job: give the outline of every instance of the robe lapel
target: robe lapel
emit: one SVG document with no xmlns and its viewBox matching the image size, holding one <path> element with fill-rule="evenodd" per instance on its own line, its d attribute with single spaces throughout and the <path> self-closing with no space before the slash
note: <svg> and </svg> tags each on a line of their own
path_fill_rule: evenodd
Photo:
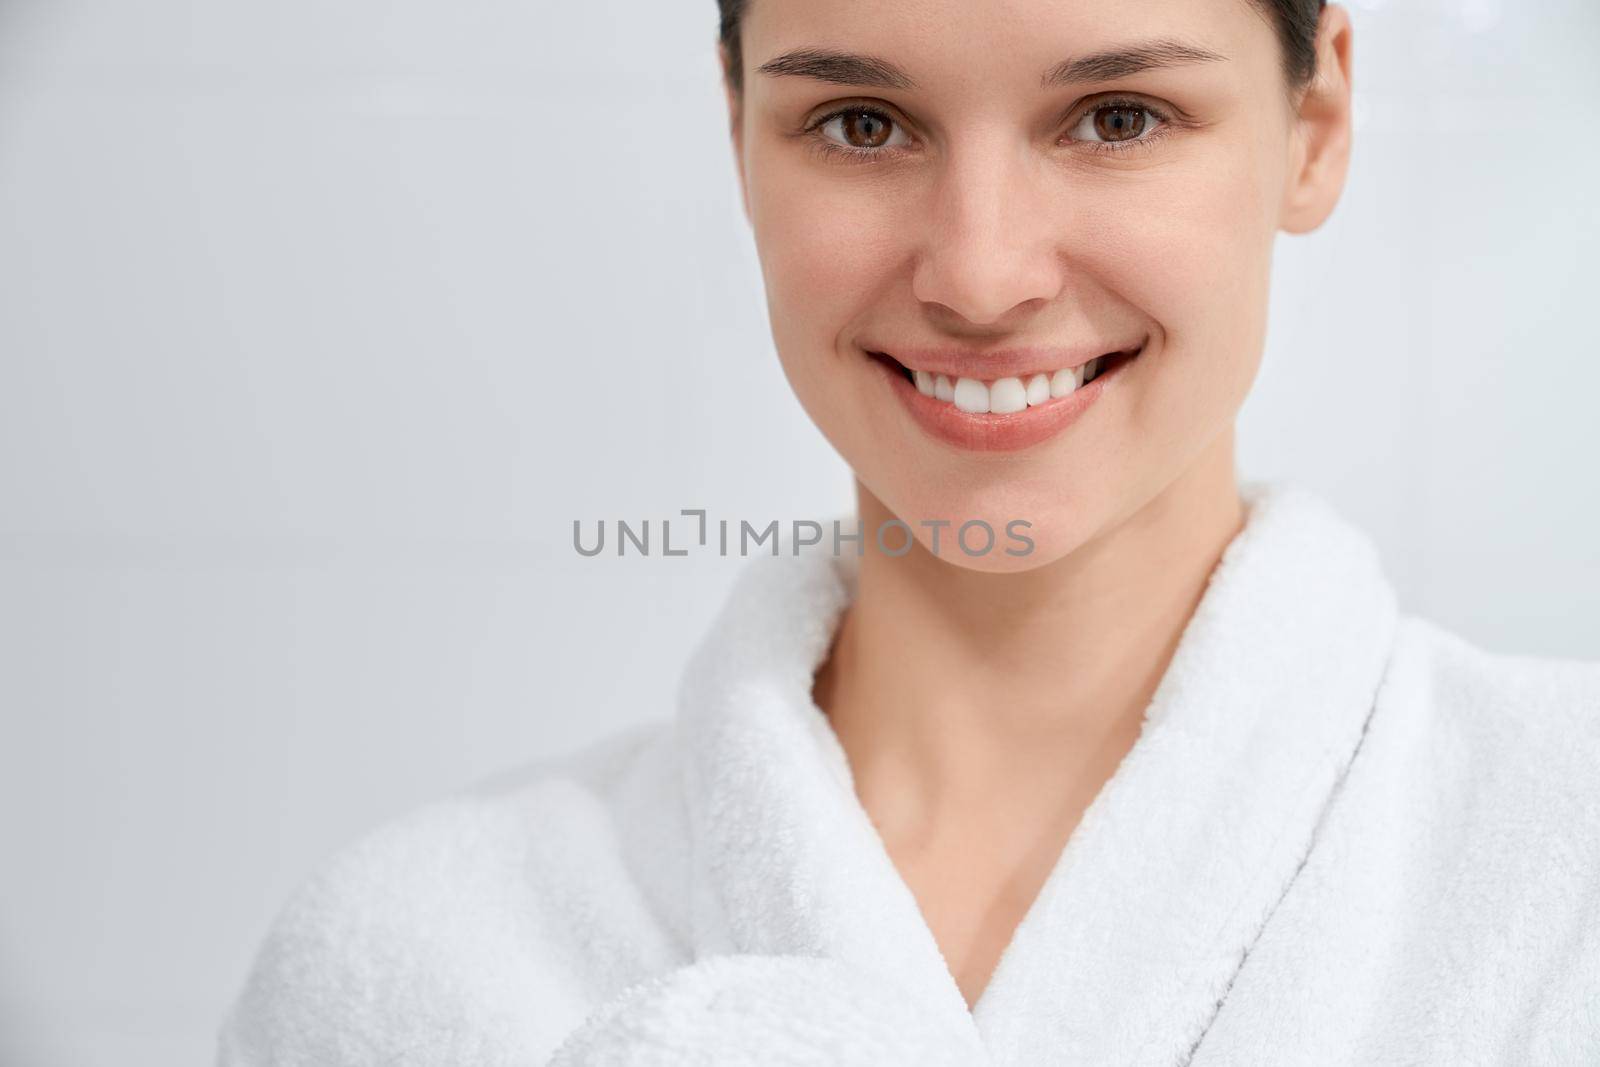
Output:
<svg viewBox="0 0 1600 1067">
<path fill-rule="evenodd" d="M 690 818 L 693 928 L 697 957 L 726 952 L 830 957 L 880 975 L 932 1011 L 967 1016 L 966 1005 L 915 902 L 854 791 L 853 779 L 843 749 L 810 694 L 814 672 L 826 654 L 838 619 L 854 592 L 855 557 L 793 556 L 758 559 L 742 572 L 721 614 L 691 661 L 680 689 L 679 741 Z"/>
<path fill-rule="evenodd" d="M 1140 737 L 1082 818 L 971 1014 L 916 904 L 856 796 L 847 760 L 829 724 L 810 699 L 811 680 L 854 589 L 855 558 L 816 554 L 761 560 L 747 568 L 683 678 L 679 723 L 695 872 L 692 893 L 697 951 L 823 955 L 873 970 L 939 1012 L 964 1015 L 977 1028 L 995 1064 L 1182 1064 L 1191 1057 L 1251 946 L 1308 854 L 1322 814 L 1360 743 L 1392 641 L 1398 609 L 1371 542 L 1314 495 L 1289 485 L 1246 484 L 1249 521 L 1222 558 L 1151 702 Z"/>
<path fill-rule="evenodd" d="M 1387 661 L 1398 617 L 1395 598 L 1370 541 L 1313 495 L 1288 486 L 1250 485 L 1251 520 L 1225 553 L 1148 708 L 1141 737 L 1086 813 L 974 1012 L 996 1063 L 1187 1063 L 1243 961 L 1313 844 L 1319 820 L 1360 744 Z"/>
</svg>

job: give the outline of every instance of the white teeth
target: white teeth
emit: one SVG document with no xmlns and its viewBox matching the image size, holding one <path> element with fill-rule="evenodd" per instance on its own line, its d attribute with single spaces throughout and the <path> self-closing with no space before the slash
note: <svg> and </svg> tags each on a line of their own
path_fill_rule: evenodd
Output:
<svg viewBox="0 0 1600 1067">
<path fill-rule="evenodd" d="M 1022 411 L 1027 408 L 1026 390 L 1021 380 L 1015 377 L 1007 377 L 995 381 L 989 388 L 989 410 L 994 413 L 1004 414 Z"/>
<path fill-rule="evenodd" d="M 1095 357 L 1078 366 L 1049 372 L 1037 372 L 1025 377 L 1003 377 L 991 383 L 961 376 L 953 380 L 948 376 L 923 370 L 911 371 L 917 392 L 943 402 L 952 403 L 963 412 L 973 414 L 1010 414 L 1066 396 L 1100 375 L 1107 357 Z"/>
<path fill-rule="evenodd" d="M 1051 398 L 1049 375 L 1038 373 L 1029 378 L 1026 385 L 1026 398 L 1028 405 L 1035 406 L 1043 403 Z"/>
<path fill-rule="evenodd" d="M 959 410 L 969 413 L 988 413 L 990 409 L 990 390 L 982 381 L 963 377 L 956 380 L 953 397 L 955 405 Z"/>
</svg>

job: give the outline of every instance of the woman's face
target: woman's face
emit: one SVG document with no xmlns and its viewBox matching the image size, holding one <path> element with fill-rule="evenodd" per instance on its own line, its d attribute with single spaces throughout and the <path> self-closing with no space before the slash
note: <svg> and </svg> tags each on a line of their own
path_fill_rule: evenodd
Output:
<svg viewBox="0 0 1600 1067">
<path fill-rule="evenodd" d="M 1018 571 L 1053 561 L 1125 520 L 1219 446 L 1231 449 L 1231 426 L 1255 376 L 1263 347 L 1271 253 L 1301 149 L 1279 44 L 1266 12 L 1250 0 L 884 0 L 751 0 L 743 23 L 744 91 L 736 113 L 736 147 L 780 361 L 801 403 L 866 488 L 928 546 L 942 519 L 941 557 L 978 569 Z M 1004 536 L 1007 522 L 1026 519 L 1035 548 L 1025 557 L 951 551 L 951 531 L 976 518 Z M 1093 386 L 1079 385 L 1072 369 L 1097 354 L 1138 352 Z M 955 394 L 924 392 L 944 372 Z"/>
</svg>

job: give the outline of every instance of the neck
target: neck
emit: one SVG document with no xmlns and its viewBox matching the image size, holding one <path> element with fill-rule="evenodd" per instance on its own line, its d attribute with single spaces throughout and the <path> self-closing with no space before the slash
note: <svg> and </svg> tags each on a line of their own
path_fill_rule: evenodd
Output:
<svg viewBox="0 0 1600 1067">
<path fill-rule="evenodd" d="M 869 551 L 861 558 L 857 592 L 815 681 L 814 696 L 846 750 L 862 801 L 883 826 L 914 834 L 946 811 L 1036 803 L 1042 791 L 1066 789 L 1092 797 L 1136 739 L 1143 715 L 1221 554 L 1245 521 L 1234 470 L 1233 437 L 1230 429 L 1191 468 L 1131 516 L 1057 561 L 1020 574 L 991 574 L 960 568 L 917 547 L 898 559 Z M 858 482 L 858 504 L 865 529 L 874 529 L 892 514 Z"/>
</svg>

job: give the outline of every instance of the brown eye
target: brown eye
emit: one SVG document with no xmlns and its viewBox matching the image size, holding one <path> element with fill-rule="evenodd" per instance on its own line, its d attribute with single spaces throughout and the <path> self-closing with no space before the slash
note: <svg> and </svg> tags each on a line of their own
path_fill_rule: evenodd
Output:
<svg viewBox="0 0 1600 1067">
<path fill-rule="evenodd" d="M 866 148 L 880 148 L 887 140 L 892 126 L 884 116 L 874 112 L 863 110 L 844 113 L 840 118 L 846 141 L 853 147 Z"/>
<path fill-rule="evenodd" d="M 853 107 L 833 113 L 813 128 L 826 140 L 845 150 L 863 154 L 883 154 L 909 144 L 909 139 L 890 116 L 875 109 L 864 107 Z"/>
<path fill-rule="evenodd" d="M 1146 123 L 1146 109 L 1121 105 L 1112 105 L 1098 108 L 1094 111 L 1092 119 L 1094 130 L 1102 141 L 1122 141 L 1138 137 L 1144 130 Z"/>
<path fill-rule="evenodd" d="M 1127 147 L 1151 139 L 1167 122 L 1165 116 L 1151 107 L 1133 100 L 1109 100 L 1081 113 L 1069 135 L 1071 140 L 1094 145 L 1116 145 Z"/>
</svg>

